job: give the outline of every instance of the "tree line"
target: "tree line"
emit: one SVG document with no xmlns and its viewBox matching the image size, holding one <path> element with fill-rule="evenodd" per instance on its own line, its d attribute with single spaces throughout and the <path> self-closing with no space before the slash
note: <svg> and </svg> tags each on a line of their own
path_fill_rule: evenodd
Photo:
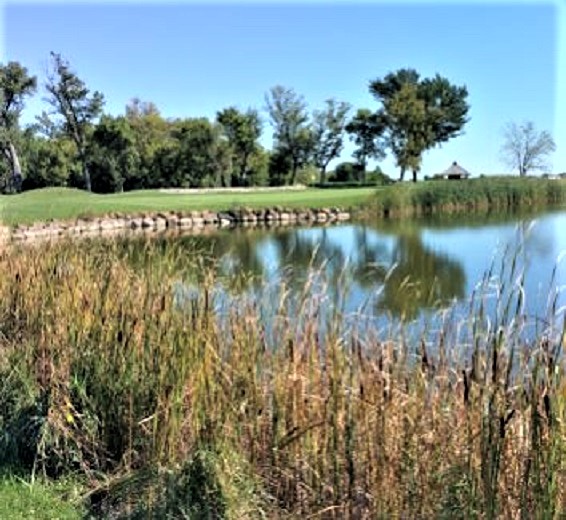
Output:
<svg viewBox="0 0 566 520">
<path fill-rule="evenodd" d="M 323 183 L 333 180 L 366 182 L 380 175 L 379 167 L 373 172 L 367 172 L 369 160 L 382 160 L 388 152 L 394 157 L 401 181 L 409 171 L 416 182 L 421 166 L 423 153 L 461 134 L 468 119 L 467 88 L 453 84 L 438 74 L 431 78 L 422 78 L 414 69 L 401 69 L 369 82 L 369 90 L 376 101 L 376 107 L 353 109 L 349 102 L 327 99 L 323 106 L 310 112 L 305 99 L 291 88 L 276 85 L 266 93 L 262 111 L 251 107 L 245 110 L 232 106 L 219 110 L 213 120 L 203 117 L 166 119 L 162 116 L 154 103 L 134 98 L 127 105 L 123 114 L 115 116 L 104 112 L 105 99 L 101 92 L 91 90 L 60 54 L 51 52 L 48 72 L 42 86 L 47 106 L 34 122 L 23 127 L 19 121 L 26 101 L 38 92 L 38 79 L 17 61 L 0 64 L 0 147 L 3 159 L 0 163 L 0 190 L 7 192 L 51 186 L 71 186 L 102 193 L 139 189 L 169 187 L 219 187 L 269 185 L 275 186 L 316 181 Z M 340 156 L 347 138 L 354 142 L 353 160 L 340 165 L 332 172 L 328 171 L 329 164 Z M 270 151 L 259 143 L 268 122 L 273 132 L 273 145 Z"/>
</svg>

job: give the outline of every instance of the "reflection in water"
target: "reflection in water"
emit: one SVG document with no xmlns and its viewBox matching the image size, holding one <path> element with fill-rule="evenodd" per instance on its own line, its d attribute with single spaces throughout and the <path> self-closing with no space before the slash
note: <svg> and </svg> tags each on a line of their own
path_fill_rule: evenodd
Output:
<svg viewBox="0 0 566 520">
<path fill-rule="evenodd" d="M 239 294 L 245 291 L 253 291 L 270 284 L 292 292 L 304 290 L 306 277 L 318 272 L 318 282 L 311 285 L 313 291 L 324 290 L 326 298 L 334 303 L 342 295 L 345 311 L 352 312 L 363 306 L 374 315 L 413 320 L 455 301 L 466 303 L 494 260 L 507 246 L 511 251 L 510 258 L 520 249 L 520 258 L 526 272 L 524 283 L 534 313 L 542 310 L 535 301 L 548 288 L 552 271 L 559 253 L 556 249 L 555 230 L 566 227 L 566 212 L 541 215 L 533 226 L 532 220 L 483 218 L 484 223 L 477 217 L 470 223 L 462 219 L 454 220 L 452 226 L 445 220 L 382 221 L 371 225 L 349 225 L 315 228 L 238 229 L 222 231 L 206 236 L 187 236 L 155 239 L 156 251 L 173 248 L 178 251 L 178 270 L 183 270 L 188 263 L 183 260 L 198 253 L 200 269 L 184 273 L 183 279 L 197 282 L 205 267 L 213 267 L 224 282 L 224 290 Z M 563 271 L 559 270 L 557 284 L 564 284 Z"/>
<path fill-rule="evenodd" d="M 462 265 L 445 255 L 439 254 L 425 247 L 420 236 L 416 234 L 398 236 L 394 254 L 396 266 L 391 275 L 384 284 L 382 297 L 377 303 L 378 309 L 387 311 L 397 317 L 402 317 L 406 319 L 413 319 L 417 317 L 420 311 L 442 305 L 454 299 L 462 299 L 465 294 L 465 286 L 466 278 Z"/>
</svg>

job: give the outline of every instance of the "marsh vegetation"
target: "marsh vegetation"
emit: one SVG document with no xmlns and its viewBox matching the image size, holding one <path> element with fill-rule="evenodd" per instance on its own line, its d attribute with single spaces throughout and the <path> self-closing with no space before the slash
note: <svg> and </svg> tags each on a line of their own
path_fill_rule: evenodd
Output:
<svg viewBox="0 0 566 520">
<path fill-rule="evenodd" d="M 186 515 L 190 518 L 293 517 L 310 514 L 321 518 L 460 517 L 550 517 L 564 513 L 565 377 L 562 352 L 565 328 L 557 269 L 549 283 L 547 304 L 536 322 L 536 334 L 523 334 L 533 319 L 527 310 L 521 258 L 518 254 L 488 269 L 468 301 L 466 314 L 443 312 L 435 329 L 420 338 L 364 320 L 351 319 L 353 311 L 345 307 L 339 276 L 334 300 L 327 297 L 330 280 L 315 263 L 307 266 L 301 283 L 292 287 L 283 278 L 267 300 L 260 298 L 262 285 L 250 292 L 246 271 L 228 280 L 203 247 L 190 249 L 177 244 L 90 241 L 79 243 L 66 242 L 4 251 L 0 262 L 0 362 L 0 459 L 4 468 L 51 481 L 72 478 L 82 489 L 80 497 L 94 516 L 136 518 Z"/>
</svg>

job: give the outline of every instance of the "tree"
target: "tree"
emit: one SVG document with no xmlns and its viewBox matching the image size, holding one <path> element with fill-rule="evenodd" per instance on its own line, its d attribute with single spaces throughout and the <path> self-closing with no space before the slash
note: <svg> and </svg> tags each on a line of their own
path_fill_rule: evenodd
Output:
<svg viewBox="0 0 566 520">
<path fill-rule="evenodd" d="M 365 174 L 368 160 L 372 158 L 378 160 L 385 157 L 384 144 L 382 138 L 385 128 L 385 122 L 383 118 L 373 113 L 368 109 L 358 109 L 355 116 L 349 121 L 345 128 L 346 132 L 350 134 L 350 139 L 356 144 L 357 148 L 352 155 L 357 161 L 361 168 L 363 178 L 362 181 L 365 181 Z"/>
<path fill-rule="evenodd" d="M 140 163 L 139 153 L 135 145 L 135 135 L 128 121 L 124 116 L 114 117 L 104 115 L 94 130 L 88 149 L 88 164 L 93 191 L 106 193 L 134 189 L 138 187 L 138 175 Z"/>
<path fill-rule="evenodd" d="M 231 169 L 231 157 L 230 148 L 227 142 L 221 139 L 221 130 L 219 125 L 215 125 L 205 118 L 178 120 L 174 122 L 171 133 L 171 139 L 165 142 L 155 153 L 153 169 L 157 176 L 155 187 L 204 187 L 226 185 L 222 176 Z"/>
<path fill-rule="evenodd" d="M 361 167 L 358 163 L 350 162 L 340 162 L 335 168 L 333 174 L 329 175 L 329 179 L 335 182 L 354 182 L 360 180 L 361 171 Z"/>
<path fill-rule="evenodd" d="M 5 66 L 0 63 L 0 150 L 8 163 L 11 176 L 11 184 L 18 190 L 22 179 L 22 171 L 15 143 L 19 129 L 19 117 L 24 105 L 24 98 L 34 93 L 36 88 L 36 77 L 28 75 L 27 69 L 17 62 L 8 62 Z"/>
<path fill-rule="evenodd" d="M 153 116 L 160 117 L 160 112 L 155 103 L 143 101 L 137 97 L 133 97 L 126 106 L 126 117 L 129 121 L 134 120 L 140 119 L 143 117 Z"/>
<path fill-rule="evenodd" d="M 24 133 L 22 152 L 22 157 L 26 167 L 26 176 L 23 180 L 22 190 L 27 190 L 55 186 L 72 186 L 76 184 L 76 177 L 80 177 L 80 166 L 76 161 L 75 144 L 67 137 L 48 138 L 33 134 L 33 129 L 29 128 Z"/>
<path fill-rule="evenodd" d="M 269 154 L 268 174 L 269 172 L 269 186 L 282 186 L 286 184 L 288 174 L 291 170 L 292 167 L 290 158 L 287 154 L 276 148 Z"/>
<path fill-rule="evenodd" d="M 250 108 L 244 113 L 240 112 L 236 107 L 229 107 L 217 113 L 217 121 L 221 126 L 224 134 L 232 149 L 233 157 L 234 172 L 231 185 L 244 185 L 249 184 L 249 179 L 247 179 L 250 159 L 252 155 L 258 148 L 258 140 L 261 135 L 261 120 L 257 111 Z"/>
<path fill-rule="evenodd" d="M 249 159 L 249 163 L 247 172 L 247 183 L 251 186 L 264 186 L 268 184 L 269 178 L 269 167 L 270 155 L 269 151 L 264 148 L 260 145 L 258 146 Z"/>
<path fill-rule="evenodd" d="M 126 105 L 125 112 L 127 122 L 132 131 L 136 150 L 139 157 L 138 173 L 130 177 L 127 189 L 141 189 L 159 185 L 158 174 L 154 169 L 154 160 L 157 150 L 163 148 L 167 142 L 171 140 L 171 123 L 162 117 L 156 105 L 152 102 L 142 101 L 138 98 L 134 98 Z"/>
<path fill-rule="evenodd" d="M 548 157 L 556 148 L 553 138 L 547 131 L 538 132 L 531 121 L 526 121 L 520 124 L 513 122 L 507 124 L 504 129 L 504 142 L 501 148 L 501 152 L 502 158 L 506 165 L 514 169 L 518 169 L 520 176 L 526 175 L 528 171 L 535 170 L 544 170 L 549 168 Z"/>
<path fill-rule="evenodd" d="M 325 110 L 318 110 L 314 112 L 312 125 L 313 151 L 313 161 L 320 171 L 320 183 L 326 182 L 326 170 L 329 164 L 334 158 L 338 157 L 343 147 L 343 140 L 348 112 L 351 108 L 350 104 L 343 102 L 338 102 L 333 99 L 327 99 Z"/>
<path fill-rule="evenodd" d="M 454 86 L 445 78 L 436 73 L 435 78 L 425 78 L 418 86 L 419 97 L 425 101 L 428 122 L 432 130 L 432 146 L 439 145 L 463 133 L 463 128 L 468 121 L 467 115 L 469 108 L 467 101 L 468 92 L 466 86 Z"/>
<path fill-rule="evenodd" d="M 388 139 L 388 144 L 396 160 L 396 164 L 400 169 L 400 181 L 404 178 L 405 171 L 410 169 L 413 173 L 413 182 L 417 181 L 417 174 L 420 169 L 423 152 L 429 147 L 432 140 L 432 131 L 428 123 L 425 101 L 419 99 L 416 85 L 407 83 L 403 85 L 399 91 L 383 102 L 384 111 L 387 115 Z"/>
<path fill-rule="evenodd" d="M 48 74 L 46 89 L 50 95 L 49 102 L 55 109 L 55 113 L 61 116 L 63 120 L 63 128 L 65 132 L 74 142 L 77 147 L 78 156 L 82 166 L 85 188 L 91 192 L 91 181 L 88 166 L 87 148 L 89 133 L 93 123 L 101 114 L 104 102 L 103 96 L 100 92 L 96 91 L 90 96 L 85 84 L 75 73 L 71 71 L 68 62 L 63 59 L 60 54 L 51 52 L 52 64 L 52 69 Z"/>
<path fill-rule="evenodd" d="M 387 144 L 395 156 L 402 180 L 407 169 L 412 169 L 415 182 L 421 164 L 422 154 L 427 150 L 439 145 L 461 134 L 463 128 L 468 121 L 466 117 L 469 109 L 467 98 L 468 93 L 466 87 L 453 85 L 446 79 L 437 74 L 434 78 L 426 78 L 421 80 L 419 74 L 413 69 L 401 69 L 369 83 L 369 90 L 381 104 L 378 116 L 383 119 L 386 129 L 385 136 Z"/>
<path fill-rule="evenodd" d="M 289 158 L 291 172 L 290 183 L 294 184 L 299 169 L 307 163 L 311 156 L 313 145 L 312 133 L 308 125 L 309 121 L 306 104 L 301 96 L 297 95 L 293 89 L 280 86 L 274 86 L 266 97 L 267 110 L 269 114 L 274 131 L 275 144 L 274 149 L 278 156 L 285 156 Z"/>
</svg>

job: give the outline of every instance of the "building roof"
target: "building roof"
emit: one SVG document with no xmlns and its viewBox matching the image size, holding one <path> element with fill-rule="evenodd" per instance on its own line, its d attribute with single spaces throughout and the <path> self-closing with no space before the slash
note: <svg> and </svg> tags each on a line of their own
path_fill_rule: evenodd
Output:
<svg viewBox="0 0 566 520">
<path fill-rule="evenodd" d="M 469 172 L 459 165 L 458 165 L 456 161 L 454 161 L 450 167 L 446 170 L 442 172 L 442 175 L 451 175 L 468 176 L 472 175 Z"/>
</svg>

